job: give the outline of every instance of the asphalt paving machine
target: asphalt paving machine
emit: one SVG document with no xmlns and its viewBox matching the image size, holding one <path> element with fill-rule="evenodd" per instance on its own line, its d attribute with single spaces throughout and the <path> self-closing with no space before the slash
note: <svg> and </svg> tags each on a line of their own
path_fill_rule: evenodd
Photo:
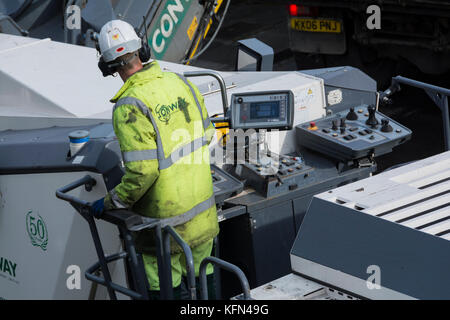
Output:
<svg viewBox="0 0 450 320">
<path fill-rule="evenodd" d="M 109 212 L 103 220 L 95 221 L 87 213 L 90 202 L 103 196 L 119 182 L 123 174 L 122 156 L 111 123 L 111 98 L 122 84 L 118 78 L 103 78 L 98 70 L 95 49 L 42 39 L 0 34 L 0 233 L 0 297 L 7 299 L 63 299 L 146 298 L 146 282 L 139 256 L 129 235 L 143 228 L 157 228 L 161 266 L 168 266 L 167 249 L 171 239 L 182 245 L 188 262 L 190 250 L 174 232 L 171 226 L 124 211 Z M 202 265 L 211 263 L 217 266 L 217 287 L 222 299 L 244 292 L 249 299 L 251 290 L 292 272 L 290 252 L 296 238 L 302 237 L 303 221 L 313 196 L 371 176 L 376 170 L 376 157 L 391 152 L 396 146 L 408 142 L 412 131 L 379 112 L 378 105 L 388 94 L 377 92 L 375 81 L 357 69 L 349 67 L 287 72 L 219 72 L 160 60 L 162 70 L 181 73 L 197 85 L 204 98 L 210 117 L 216 128 L 216 135 L 210 145 L 212 176 L 221 232 L 215 242 L 215 257 L 208 258 Z M 189 277 L 190 298 L 199 297 L 190 272 Z M 160 278 L 170 284 L 170 274 L 162 269 Z M 76 274 L 81 272 L 87 277 L 76 281 Z M 208 293 L 201 289 L 201 297 L 206 298 Z M 168 287 L 165 298 L 172 297 Z"/>
</svg>

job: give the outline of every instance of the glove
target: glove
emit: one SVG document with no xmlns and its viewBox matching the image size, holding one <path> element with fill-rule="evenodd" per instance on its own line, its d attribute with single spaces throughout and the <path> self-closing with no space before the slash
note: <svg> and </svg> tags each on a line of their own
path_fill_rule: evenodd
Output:
<svg viewBox="0 0 450 320">
<path fill-rule="evenodd" d="M 91 214 L 96 218 L 100 218 L 104 210 L 104 198 L 101 198 L 92 203 L 90 210 Z"/>
</svg>

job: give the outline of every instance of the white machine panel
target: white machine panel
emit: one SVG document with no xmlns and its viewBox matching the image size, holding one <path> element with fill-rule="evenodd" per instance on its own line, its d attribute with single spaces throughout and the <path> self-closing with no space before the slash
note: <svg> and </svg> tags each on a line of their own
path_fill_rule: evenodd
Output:
<svg viewBox="0 0 450 320">
<path fill-rule="evenodd" d="M 292 273 L 285 276 L 258 287 L 251 290 L 251 298 L 257 300 L 356 300 L 358 299 L 350 295 L 331 288 L 329 288 L 318 283 L 304 278 L 298 275 Z"/>
<path fill-rule="evenodd" d="M 56 198 L 55 190 L 87 174 L 82 172 L 71 173 L 62 173 L 7 175 L 0 175 L 0 299 L 88 299 L 92 283 L 84 278 L 84 271 L 98 260 L 87 222 L 67 203 Z M 119 252 L 121 247 L 117 227 L 105 222 L 98 222 L 98 228 L 106 254 Z M 97 184 L 90 193 L 80 187 L 78 196 L 88 201 L 93 201 L 105 194 L 106 190 L 100 175 L 88 173 L 97 180 Z M 125 286 L 123 262 L 111 263 L 112 280 Z M 96 299 L 107 299 L 107 293 L 103 286 L 98 286 Z M 70 266 L 80 267 L 80 287 L 77 289 L 75 271 Z"/>
</svg>

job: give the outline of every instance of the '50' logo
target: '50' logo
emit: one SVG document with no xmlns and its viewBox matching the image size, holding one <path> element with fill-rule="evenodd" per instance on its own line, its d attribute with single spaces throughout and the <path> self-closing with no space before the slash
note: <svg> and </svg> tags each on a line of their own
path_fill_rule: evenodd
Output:
<svg viewBox="0 0 450 320">
<path fill-rule="evenodd" d="M 39 247 L 43 250 L 46 251 L 48 243 L 48 233 L 46 225 L 42 217 L 38 214 L 36 215 L 30 210 L 26 216 L 26 222 L 27 232 L 30 238 L 32 245 Z"/>
</svg>

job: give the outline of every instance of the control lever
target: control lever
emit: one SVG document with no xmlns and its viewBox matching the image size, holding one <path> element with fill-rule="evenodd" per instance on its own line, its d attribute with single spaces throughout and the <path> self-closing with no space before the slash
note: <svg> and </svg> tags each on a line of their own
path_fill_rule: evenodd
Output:
<svg viewBox="0 0 450 320">
<path fill-rule="evenodd" d="M 393 94 L 401 90 L 399 83 L 392 83 L 390 87 L 384 91 L 380 92 L 379 93 L 379 99 L 380 103 L 385 104 L 392 104 L 392 100 L 390 98 Z"/>
<path fill-rule="evenodd" d="M 334 119 L 336 120 L 332 120 L 332 129 L 333 131 L 337 131 L 338 129 L 338 120 Z"/>
<path fill-rule="evenodd" d="M 276 173 L 275 176 L 278 182 L 278 186 L 283 184 L 284 183 L 278 173 Z"/>
<path fill-rule="evenodd" d="M 370 125 L 372 127 L 376 127 L 379 123 L 377 119 L 376 118 L 375 114 L 376 110 L 374 106 L 369 106 L 368 109 L 369 116 L 365 123 L 368 125 Z"/>
<path fill-rule="evenodd" d="M 392 126 L 389 123 L 389 119 L 384 118 L 384 119 L 381 120 L 382 128 L 381 126 L 381 131 L 384 132 L 392 132 L 393 130 Z"/>
<path fill-rule="evenodd" d="M 346 127 L 345 118 L 341 118 L 340 121 L 340 130 L 341 134 L 344 134 L 346 129 Z"/>
<path fill-rule="evenodd" d="M 351 107 L 350 110 L 346 116 L 346 119 L 349 120 L 356 120 L 358 119 L 358 115 L 355 112 L 353 107 Z"/>
</svg>

